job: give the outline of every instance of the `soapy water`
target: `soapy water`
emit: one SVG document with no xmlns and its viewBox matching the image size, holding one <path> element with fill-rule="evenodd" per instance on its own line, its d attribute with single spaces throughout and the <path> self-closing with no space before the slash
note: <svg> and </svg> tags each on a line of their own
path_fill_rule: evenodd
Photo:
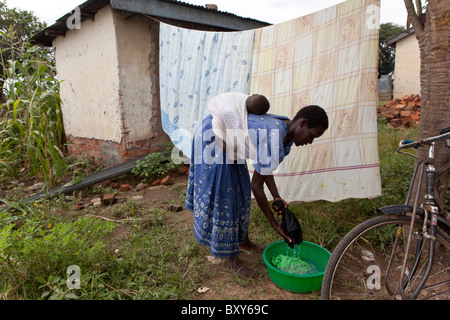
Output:
<svg viewBox="0 0 450 320">
<path fill-rule="evenodd" d="M 308 259 L 300 259 L 300 246 L 297 245 L 292 249 L 288 247 L 287 248 L 286 254 L 280 254 L 272 258 L 272 264 L 280 270 L 289 273 L 296 275 L 314 275 L 323 272 L 314 262 Z"/>
</svg>

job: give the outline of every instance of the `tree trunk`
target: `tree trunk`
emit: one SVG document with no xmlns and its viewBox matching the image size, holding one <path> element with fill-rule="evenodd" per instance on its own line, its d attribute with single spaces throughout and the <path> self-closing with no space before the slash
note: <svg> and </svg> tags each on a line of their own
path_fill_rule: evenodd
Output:
<svg viewBox="0 0 450 320">
<path fill-rule="evenodd" d="M 413 4 L 411 0 L 404 0 L 408 13 L 408 18 L 411 22 L 415 30 L 415 34 L 419 43 L 421 63 L 420 75 L 421 93 L 421 102 L 422 100 L 419 130 L 419 138 L 423 138 L 440 134 L 440 130 L 450 127 L 450 13 L 450 1 L 432 0 L 428 0 L 428 8 L 423 26 L 421 16 L 415 12 Z M 436 184 L 435 195 L 442 210 L 445 206 L 448 184 L 448 174 L 439 179 Z M 445 141 L 437 143 L 435 158 L 435 166 L 437 170 L 449 161 L 450 153 L 450 148 L 445 148 Z M 427 157 L 427 152 L 426 148 L 421 148 L 417 153 L 420 158 Z"/>
</svg>

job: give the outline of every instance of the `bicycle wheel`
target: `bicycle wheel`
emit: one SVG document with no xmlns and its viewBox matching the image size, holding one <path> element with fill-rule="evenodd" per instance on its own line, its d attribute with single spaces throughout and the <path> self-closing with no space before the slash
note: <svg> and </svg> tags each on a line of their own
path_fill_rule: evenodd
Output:
<svg viewBox="0 0 450 320">
<path fill-rule="evenodd" d="M 417 240 L 422 231 L 423 221 L 420 217 L 416 219 L 413 229 L 414 239 L 410 244 L 409 253 L 405 270 L 407 275 L 401 272 L 403 266 L 408 235 L 410 230 L 411 217 L 406 215 L 386 215 L 373 218 L 362 223 L 350 231 L 340 242 L 333 252 L 326 268 L 322 285 L 321 298 L 326 300 L 331 299 L 351 300 L 356 299 L 408 299 L 423 277 L 429 249 L 429 241 L 425 240 L 421 243 Z M 450 299 L 450 236 L 438 227 L 432 270 L 424 287 L 416 299 Z M 413 274 L 413 263 L 417 254 L 421 254 L 417 262 L 418 266 Z M 412 277 L 408 282 L 408 276 Z"/>
</svg>

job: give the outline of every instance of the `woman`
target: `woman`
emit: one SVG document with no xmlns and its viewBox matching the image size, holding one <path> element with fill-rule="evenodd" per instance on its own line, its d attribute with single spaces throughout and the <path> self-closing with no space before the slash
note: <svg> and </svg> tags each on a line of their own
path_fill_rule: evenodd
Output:
<svg viewBox="0 0 450 320">
<path fill-rule="evenodd" d="M 254 171 L 251 182 L 246 162 L 238 159 L 227 157 L 226 147 L 221 143 L 217 143 L 212 123 L 214 116 L 208 115 L 196 129 L 194 138 L 186 199 L 186 207 L 194 212 L 194 233 L 199 243 L 207 245 L 214 257 L 227 258 L 230 268 L 243 278 L 254 278 L 258 276 L 254 271 L 243 264 L 239 257 L 239 248 L 260 252 L 264 251 L 264 246 L 251 242 L 248 236 L 248 230 L 252 191 L 260 208 L 273 228 L 285 239 L 290 240 L 275 219 L 264 191 L 264 183 L 268 188 L 274 200 L 282 199 L 278 192 L 272 172 L 290 151 L 292 144 L 298 146 L 312 143 L 314 139 L 320 137 L 328 127 L 328 118 L 325 111 L 320 106 L 308 106 L 301 109 L 291 121 L 285 117 L 268 114 L 258 115 L 250 113 L 246 115 L 248 135 L 257 152 L 254 159 Z M 236 93 L 228 93 L 226 97 L 233 97 L 232 103 L 245 105 L 245 98 L 252 97 Z M 216 101 L 217 107 L 222 107 Z"/>
</svg>

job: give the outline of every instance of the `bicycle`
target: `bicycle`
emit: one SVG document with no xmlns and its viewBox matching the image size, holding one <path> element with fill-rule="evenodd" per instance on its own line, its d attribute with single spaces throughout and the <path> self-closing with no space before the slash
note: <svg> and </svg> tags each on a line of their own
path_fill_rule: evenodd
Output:
<svg viewBox="0 0 450 320">
<path fill-rule="evenodd" d="M 418 159 L 415 155 L 401 150 L 428 146 L 428 158 L 416 162 L 405 205 L 396 205 L 379 208 L 381 214 L 358 225 L 345 235 L 333 251 L 326 268 L 322 283 L 321 300 L 336 299 L 450 299 L 450 223 L 443 216 L 434 196 L 435 180 L 442 174 L 449 174 L 450 162 L 437 171 L 434 167 L 434 155 L 437 141 L 446 139 L 446 146 L 450 148 L 450 128 L 446 128 L 440 135 L 416 141 L 402 140 L 399 144 L 398 153 L 410 155 Z M 425 175 L 425 195 L 421 201 L 420 193 Z M 414 192 L 416 197 L 411 197 Z"/>
</svg>

